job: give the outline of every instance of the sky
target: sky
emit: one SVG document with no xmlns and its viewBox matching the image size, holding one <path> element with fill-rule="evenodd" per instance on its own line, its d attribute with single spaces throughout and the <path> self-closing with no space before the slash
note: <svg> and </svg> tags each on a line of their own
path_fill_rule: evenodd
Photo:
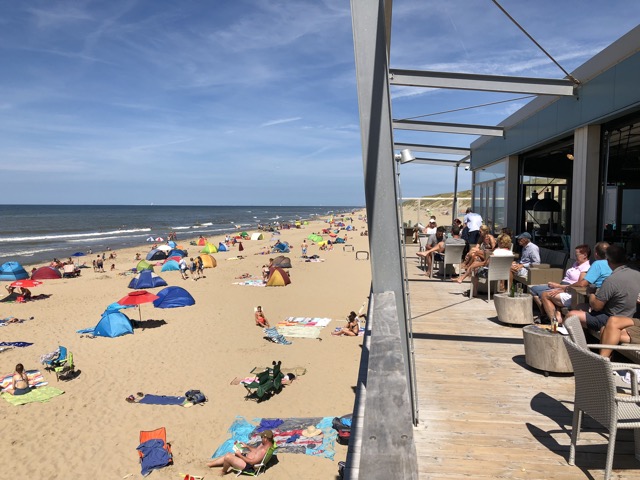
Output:
<svg viewBox="0 0 640 480">
<path fill-rule="evenodd" d="M 3 186 L 2 204 L 292 205 L 365 205 L 350 5 L 347 0 L 112 0 L 106 1 L 62 0 L 0 1 L 0 176 Z M 563 78 L 564 74 L 519 31 L 490 0 L 394 0 L 390 67 L 397 68 L 553 78 Z M 578 0 L 548 1 L 499 0 L 501 4 L 570 72 L 635 26 L 640 14 L 640 2 L 617 0 Z M 527 102 L 523 100 L 450 114 L 422 117 L 436 112 L 518 97 L 513 95 L 392 87 L 393 118 L 421 117 L 425 120 L 495 125 Z M 453 191 L 453 168 L 403 164 L 400 172 L 402 196 L 415 197 Z M 476 137 L 396 131 L 394 141 L 468 147 Z M 460 189 L 470 188 L 471 174 L 460 170 Z"/>
</svg>

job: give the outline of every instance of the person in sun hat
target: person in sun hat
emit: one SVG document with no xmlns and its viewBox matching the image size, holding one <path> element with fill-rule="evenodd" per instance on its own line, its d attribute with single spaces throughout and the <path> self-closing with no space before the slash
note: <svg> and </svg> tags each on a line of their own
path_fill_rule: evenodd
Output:
<svg viewBox="0 0 640 480">
<path fill-rule="evenodd" d="M 260 444 L 254 447 L 248 445 L 242 442 L 237 443 L 238 447 L 234 449 L 234 453 L 228 453 L 223 456 L 216 458 L 206 465 L 211 468 L 218 467 L 222 467 L 220 475 L 225 475 L 231 467 L 241 470 L 261 462 L 270 448 L 275 444 L 274 439 L 274 435 L 272 430 L 265 430 L 260 433 Z"/>
</svg>

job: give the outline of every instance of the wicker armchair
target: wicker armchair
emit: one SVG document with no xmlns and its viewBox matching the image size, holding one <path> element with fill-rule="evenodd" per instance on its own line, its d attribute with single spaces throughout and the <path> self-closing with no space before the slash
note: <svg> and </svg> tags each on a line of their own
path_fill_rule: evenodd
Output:
<svg viewBox="0 0 640 480">
<path fill-rule="evenodd" d="M 617 429 L 634 429 L 635 447 L 636 458 L 640 459 L 640 396 L 636 395 L 619 395 L 616 391 L 616 384 L 613 366 L 608 360 L 580 346 L 569 337 L 563 337 L 574 370 L 575 378 L 575 397 L 570 450 L 568 464 L 575 465 L 575 450 L 581 427 L 583 412 L 588 415 L 609 431 L 609 439 L 605 471 L 605 480 L 610 480 Z M 626 369 L 632 370 L 636 366 L 628 364 Z M 632 382 L 637 381 L 634 377 Z"/>
</svg>

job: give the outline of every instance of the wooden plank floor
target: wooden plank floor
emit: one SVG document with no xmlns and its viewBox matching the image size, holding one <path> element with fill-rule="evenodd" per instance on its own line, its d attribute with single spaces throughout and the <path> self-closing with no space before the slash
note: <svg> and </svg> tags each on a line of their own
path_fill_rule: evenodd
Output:
<svg viewBox="0 0 640 480">
<path fill-rule="evenodd" d="M 521 327 L 506 326 L 498 323 L 492 301 L 487 303 L 486 298 L 470 299 L 461 295 L 470 285 L 425 278 L 414 259 L 416 247 L 407 245 L 410 303 L 413 326 L 420 422 L 415 431 L 420 479 L 502 478 L 525 479 L 558 479 L 603 478 L 607 441 L 595 423 L 588 418 L 578 444 L 575 467 L 567 464 L 573 407 L 574 384 L 573 375 L 551 375 L 547 377 L 525 365 Z M 633 457 L 633 435 L 628 431 L 619 431 L 612 478 L 623 479 L 640 478 L 640 462 Z"/>
</svg>

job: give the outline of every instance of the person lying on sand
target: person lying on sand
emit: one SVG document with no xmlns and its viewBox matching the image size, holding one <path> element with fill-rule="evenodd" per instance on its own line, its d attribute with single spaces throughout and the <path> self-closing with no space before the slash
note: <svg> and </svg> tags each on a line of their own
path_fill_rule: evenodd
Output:
<svg viewBox="0 0 640 480">
<path fill-rule="evenodd" d="M 243 470 L 249 466 L 252 466 L 262 461 L 268 450 L 274 445 L 273 432 L 270 430 L 265 430 L 260 434 L 261 442 L 258 446 L 253 447 L 239 441 L 239 448 L 234 453 L 228 453 L 223 456 L 216 458 L 207 464 L 208 468 L 219 467 L 223 467 L 219 475 L 222 476 L 229 472 L 230 467 L 235 468 L 239 470 Z"/>
</svg>

